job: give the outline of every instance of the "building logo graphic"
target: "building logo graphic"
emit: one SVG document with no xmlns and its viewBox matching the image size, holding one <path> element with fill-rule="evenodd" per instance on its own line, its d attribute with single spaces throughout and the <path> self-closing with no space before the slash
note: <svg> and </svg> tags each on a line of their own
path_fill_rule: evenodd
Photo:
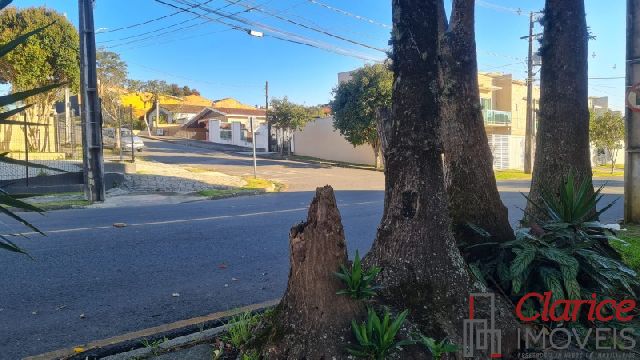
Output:
<svg viewBox="0 0 640 360">
<path fill-rule="evenodd" d="M 474 358 L 476 351 L 489 352 L 490 358 L 495 359 L 502 358 L 501 349 L 501 339 L 502 335 L 501 330 L 495 328 L 495 295 L 492 293 L 471 293 L 469 300 L 469 318 L 463 320 L 463 356 L 466 358 Z M 476 319 L 476 309 L 482 306 L 486 306 L 489 311 L 483 313 L 489 313 L 490 319 Z"/>
</svg>

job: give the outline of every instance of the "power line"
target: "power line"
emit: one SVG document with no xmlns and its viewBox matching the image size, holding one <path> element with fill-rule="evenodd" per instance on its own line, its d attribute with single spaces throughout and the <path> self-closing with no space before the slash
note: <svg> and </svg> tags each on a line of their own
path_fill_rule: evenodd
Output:
<svg viewBox="0 0 640 360">
<path fill-rule="evenodd" d="M 174 16 L 187 11 L 186 9 L 182 9 L 173 13 L 162 16 L 142 22 L 125 26 L 114 29 L 99 32 L 99 33 L 96 34 L 101 34 L 115 32 L 127 29 L 129 29 L 144 25 L 161 20 L 167 18 Z M 207 0 L 206 3 L 210 3 L 211 2 L 215 0 Z"/>
<path fill-rule="evenodd" d="M 499 11 L 512 13 L 521 16 L 525 14 L 528 14 L 532 11 L 519 8 L 515 8 L 507 7 L 489 2 L 484 0 L 477 0 L 476 3 L 478 6 L 495 10 Z"/>
<path fill-rule="evenodd" d="M 337 8 L 315 0 L 306 0 L 311 3 L 328 9 L 341 14 L 347 16 L 369 23 L 375 25 L 388 29 L 392 29 L 392 26 L 358 15 L 354 14 L 344 10 Z"/>
<path fill-rule="evenodd" d="M 346 50 L 339 47 L 310 39 L 304 37 L 299 35 L 283 31 L 261 23 L 244 19 L 244 18 L 219 12 L 216 12 L 209 8 L 203 7 L 202 4 L 198 4 L 199 7 L 207 12 L 215 14 L 246 25 L 255 27 L 261 30 L 278 34 L 262 34 L 266 37 L 271 37 L 279 40 L 315 48 L 335 53 L 340 55 L 358 58 L 362 60 L 378 62 L 382 60 L 368 55 Z M 249 33 L 253 29 L 233 24 L 220 20 L 216 21 L 235 30 Z M 162 0 L 153 0 L 159 3 L 178 9 L 183 9 L 180 7 Z M 210 17 L 190 10 L 186 10 L 202 17 L 211 19 Z"/>
<path fill-rule="evenodd" d="M 134 40 L 119 44 L 107 46 L 107 47 L 112 48 L 139 42 L 158 37 L 176 32 L 187 29 L 206 24 L 212 21 L 219 20 L 224 17 L 220 17 L 216 19 L 208 19 L 202 22 L 179 28 L 169 31 L 158 33 L 154 31 L 149 32 L 137 35 L 136 37 L 145 34 L 153 33 L 154 35 L 143 38 Z M 237 0 L 226 5 L 218 8 L 217 10 L 221 10 L 228 7 L 233 5 L 242 0 Z M 250 10 L 243 10 L 237 12 L 232 15 L 235 15 L 248 11 Z M 195 16 L 188 21 L 200 18 L 200 16 Z M 127 38 L 123 38 L 119 40 L 123 40 Z"/>
<path fill-rule="evenodd" d="M 259 7 L 253 7 L 252 9 L 276 18 L 290 23 L 300 27 L 338 39 L 344 41 L 363 47 L 381 52 L 386 53 L 386 50 L 378 48 L 374 46 L 369 45 L 344 37 L 340 35 L 334 34 L 324 30 L 295 21 L 280 15 Z M 248 9 L 251 8 L 250 6 L 242 3 L 238 4 Z M 226 0 L 224 1 L 230 2 L 230 0 Z"/>
</svg>

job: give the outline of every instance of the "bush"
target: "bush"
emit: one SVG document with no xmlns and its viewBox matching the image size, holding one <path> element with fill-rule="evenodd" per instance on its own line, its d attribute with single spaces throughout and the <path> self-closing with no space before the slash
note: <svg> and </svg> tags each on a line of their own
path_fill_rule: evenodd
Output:
<svg viewBox="0 0 640 360">
<path fill-rule="evenodd" d="M 526 293 L 552 291 L 554 299 L 590 299 L 593 292 L 599 297 L 617 299 L 635 297 L 636 290 L 640 285 L 636 272 L 624 264 L 615 250 L 609 244 L 610 240 L 623 244 L 625 243 L 615 236 L 614 226 L 601 224 L 598 219 L 601 214 L 613 205 L 609 204 L 599 211 L 594 210 L 602 198 L 602 186 L 590 195 L 590 182 L 586 181 L 576 186 L 573 175 L 569 175 L 566 182 L 559 190 L 559 196 L 553 196 L 548 191 L 543 197 L 543 204 L 532 204 L 544 211 L 545 219 L 536 219 L 531 228 L 522 228 L 517 231 L 515 240 L 500 245 L 500 249 L 494 257 L 482 259 L 472 264 L 472 270 L 477 276 L 492 283 L 510 295 L 515 303 Z M 524 314 L 540 310 L 541 304 L 527 301 L 524 305 Z"/>
</svg>

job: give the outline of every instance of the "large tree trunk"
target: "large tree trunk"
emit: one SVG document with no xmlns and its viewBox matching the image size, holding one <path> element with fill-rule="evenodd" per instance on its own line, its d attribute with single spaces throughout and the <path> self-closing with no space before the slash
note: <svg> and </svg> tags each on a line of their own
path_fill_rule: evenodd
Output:
<svg viewBox="0 0 640 360">
<path fill-rule="evenodd" d="M 454 0 L 450 26 L 446 29 L 446 19 L 441 19 L 441 29 L 445 30 L 441 39 L 443 92 L 441 100 L 442 106 L 442 137 L 444 152 L 445 183 L 449 205 L 449 213 L 452 219 L 454 234 L 458 243 L 473 243 L 487 241 L 469 228 L 468 223 L 479 226 L 492 235 L 492 240 L 501 242 L 513 239 L 513 230 L 509 224 L 508 211 L 500 199 L 493 170 L 492 154 L 488 141 L 481 111 L 477 72 L 476 47 L 474 25 L 474 0 Z M 445 16 L 444 11 L 440 11 L 440 17 Z"/>
<path fill-rule="evenodd" d="M 383 216 L 374 244 L 366 259 L 368 265 L 380 266 L 382 270 L 379 276 L 380 294 L 383 301 L 400 309 L 409 308 L 412 321 L 419 324 L 425 334 L 440 339 L 447 337 L 456 344 L 462 345 L 463 321 L 468 315 L 468 299 L 471 292 L 486 290 L 471 278 L 450 229 L 451 221 L 448 215 L 440 142 L 440 94 L 438 54 L 438 8 L 440 0 L 393 0 L 393 54 L 394 82 L 391 115 L 379 128 L 383 131 L 383 153 L 385 157 L 385 203 Z M 510 310 L 497 312 L 497 327 L 505 332 L 514 330 L 517 326 Z M 511 332 L 509 336 L 503 335 L 503 351 L 513 350 L 513 337 Z"/>
<path fill-rule="evenodd" d="M 332 188 L 327 186 L 316 189 L 316 194 L 310 206 L 306 222 L 293 227 L 290 232 L 290 260 L 291 266 L 286 293 L 277 309 L 267 337 L 267 344 L 263 345 L 262 353 L 268 358 L 277 359 L 321 359 L 346 358 L 345 345 L 350 336 L 350 322 L 361 317 L 364 312 L 363 304 L 347 296 L 335 294 L 344 287 L 334 273 L 339 270 L 340 265 L 347 264 L 347 250 L 342 223 Z"/>
<path fill-rule="evenodd" d="M 542 45 L 540 52 L 542 56 L 541 81 L 542 88 L 535 157 L 530 197 L 533 202 L 540 203 L 543 191 L 556 193 L 571 171 L 575 174 L 576 182 L 591 181 L 592 173 L 590 159 L 588 95 L 588 32 L 585 15 L 584 0 L 547 0 L 544 13 L 544 29 Z M 528 204 L 525 218 L 544 217 L 538 207 Z"/>
</svg>

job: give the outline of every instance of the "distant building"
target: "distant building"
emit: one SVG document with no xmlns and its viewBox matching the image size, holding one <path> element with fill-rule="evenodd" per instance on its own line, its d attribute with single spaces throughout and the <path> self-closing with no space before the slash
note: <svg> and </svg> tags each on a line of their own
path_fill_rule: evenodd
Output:
<svg viewBox="0 0 640 360">
<path fill-rule="evenodd" d="M 147 119 L 153 124 L 165 123 L 166 124 L 175 124 L 182 125 L 190 121 L 195 116 L 208 106 L 183 104 L 163 104 L 161 103 L 159 107 L 160 121 L 157 121 L 156 116 L 156 108 L 154 103 L 151 109 L 147 111 Z"/>
<path fill-rule="evenodd" d="M 609 105 L 608 96 L 599 97 L 593 96 L 588 97 L 588 102 L 589 110 L 593 112 L 597 115 L 601 115 L 606 112 L 609 111 Z"/>
</svg>

